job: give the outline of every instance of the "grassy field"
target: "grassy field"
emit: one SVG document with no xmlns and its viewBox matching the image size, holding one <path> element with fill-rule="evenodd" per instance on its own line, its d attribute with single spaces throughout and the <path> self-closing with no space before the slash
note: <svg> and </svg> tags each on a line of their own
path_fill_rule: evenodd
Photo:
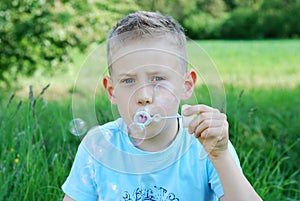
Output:
<svg viewBox="0 0 300 201">
<path fill-rule="evenodd" d="M 199 41 L 198 44 L 208 53 L 215 64 L 225 85 L 227 105 L 226 111 L 230 125 L 230 136 L 240 158 L 244 173 L 264 200 L 295 200 L 300 200 L 300 171 L 299 167 L 300 159 L 300 133 L 300 40 L 274 40 L 270 41 Z M 85 56 L 77 56 L 76 64 L 72 70 L 66 74 L 56 75 L 55 78 L 39 77 L 22 81 L 25 88 L 15 92 L 4 90 L 0 98 L 0 156 L 0 200 L 61 200 L 63 196 L 60 187 L 69 173 L 80 138 L 72 136 L 67 129 L 72 117 L 71 96 L 70 92 L 77 73 Z M 112 118 L 111 109 L 108 105 L 108 99 L 99 99 L 96 106 L 102 110 L 102 123 Z M 209 94 L 205 86 L 200 86 L 195 93 L 199 101 L 210 105 Z M 48 89 L 43 89 L 48 83 L 52 83 Z M 29 84 L 33 84 L 33 90 L 29 89 Z"/>
</svg>

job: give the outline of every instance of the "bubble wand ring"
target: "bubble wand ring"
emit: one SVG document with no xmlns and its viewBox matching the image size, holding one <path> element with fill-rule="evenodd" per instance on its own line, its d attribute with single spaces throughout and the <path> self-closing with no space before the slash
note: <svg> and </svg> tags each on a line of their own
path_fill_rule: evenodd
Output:
<svg viewBox="0 0 300 201">
<path fill-rule="evenodd" d="M 138 111 L 134 116 L 134 122 L 137 123 L 145 125 L 143 126 L 148 126 L 152 121 L 157 122 L 161 121 L 163 119 L 170 119 L 177 118 L 181 118 L 183 117 L 179 115 L 169 116 L 162 116 L 159 114 L 155 114 L 152 118 L 151 116 L 148 112 L 144 111 Z"/>
</svg>

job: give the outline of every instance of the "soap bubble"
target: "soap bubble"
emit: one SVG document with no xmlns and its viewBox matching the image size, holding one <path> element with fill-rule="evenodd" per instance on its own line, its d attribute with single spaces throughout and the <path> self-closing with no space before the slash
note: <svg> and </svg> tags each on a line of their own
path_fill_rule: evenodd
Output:
<svg viewBox="0 0 300 201">
<path fill-rule="evenodd" d="M 142 143 L 147 139 L 151 132 L 147 127 L 132 123 L 129 129 L 124 121 L 118 120 L 116 123 L 118 124 L 120 129 L 116 130 L 112 130 L 100 127 L 100 126 L 90 129 L 89 133 L 83 138 L 82 145 L 89 153 L 93 160 L 99 161 L 98 165 L 106 167 L 121 173 L 130 174 L 147 174 L 158 171 L 170 166 L 182 156 L 183 156 L 193 143 L 193 136 L 189 134 L 186 140 L 182 141 L 183 144 L 177 142 L 175 145 L 178 149 L 175 153 L 173 149 L 166 149 L 165 153 L 169 160 L 149 160 L 151 155 L 145 155 L 130 149 L 125 150 L 120 148 L 117 144 L 120 138 L 126 140 L 126 143 L 130 143 L 128 139 L 134 140 L 131 144 L 136 146 Z M 114 186 L 114 184 L 119 184 L 119 182 L 110 180 L 112 186 L 111 190 L 116 189 L 117 193 L 121 186 Z M 134 134 L 140 133 L 139 137 L 134 135 L 133 130 L 138 131 L 138 132 Z M 130 133 L 132 137 L 127 132 L 131 129 Z M 118 200 L 120 199 L 109 199 L 111 200 Z M 102 199 L 105 200 L 110 200 L 108 199 Z"/>
<path fill-rule="evenodd" d="M 133 145 L 137 146 L 143 143 L 144 140 L 146 136 L 146 132 L 145 127 L 143 124 L 134 122 L 128 126 L 128 134 L 129 138 Z"/>
<path fill-rule="evenodd" d="M 103 200 L 118 200 L 122 199 L 122 192 L 120 188 L 115 184 L 110 182 L 107 182 L 106 185 L 105 192 L 106 190 L 105 196 L 104 194 Z M 101 189 L 99 190 L 101 191 Z M 101 196 L 101 192 L 100 193 Z"/>
<path fill-rule="evenodd" d="M 83 185 L 86 187 L 92 187 L 92 182 L 91 184 L 90 180 L 94 180 L 95 178 L 95 172 L 94 172 L 92 167 L 90 164 L 84 167 L 80 170 L 80 174 L 79 174 Z"/>
<path fill-rule="evenodd" d="M 79 118 L 74 118 L 76 119 L 71 120 L 69 124 L 69 129 L 70 133 L 74 135 L 75 136 L 80 136 L 86 133 L 87 129 L 87 125 L 85 121 Z"/>
<path fill-rule="evenodd" d="M 107 67 L 116 62 L 127 54 L 133 54 L 138 51 L 151 52 L 155 51 L 166 54 L 177 55 L 177 52 L 171 52 L 165 48 L 156 49 L 142 48 L 139 50 L 122 54 L 120 57 L 111 58 L 111 61 L 106 61 L 106 45 L 102 45 L 102 47 L 97 49 L 89 56 L 77 75 L 75 85 L 73 90 L 72 109 L 73 117 L 80 117 L 85 120 L 86 128 L 101 124 L 109 120 L 102 118 L 100 124 L 97 117 L 98 107 L 96 104 L 97 97 L 102 100 L 103 96 L 98 88 L 99 84 L 99 78 L 107 73 Z M 142 155 L 120 150 L 113 140 L 116 135 L 112 135 L 112 140 L 100 137 L 95 132 L 95 135 L 86 135 L 85 147 L 94 158 L 106 166 L 117 171 L 133 174 L 144 173 L 150 173 L 154 171 L 162 170 L 172 164 L 185 154 L 192 142 L 192 135 L 187 140 L 183 141 L 184 145 L 178 152 L 170 152 L 167 161 L 150 161 Z M 226 107 L 226 100 L 225 91 L 221 80 L 217 70 L 206 52 L 202 50 L 198 43 L 190 41 L 188 49 L 189 66 L 197 71 L 201 81 L 201 86 L 205 86 L 204 92 L 197 90 L 197 96 L 193 95 L 193 100 L 185 100 L 187 104 L 194 105 L 198 103 L 197 97 L 204 97 L 207 91 L 207 95 L 210 99 L 210 105 L 223 111 Z M 161 127 L 167 120 L 159 118 L 157 119 L 152 115 L 159 114 L 163 117 L 167 115 L 163 113 L 169 113 L 171 105 L 175 105 L 179 99 L 176 95 L 175 89 L 167 85 L 159 84 L 151 87 L 150 96 L 155 99 L 163 109 L 160 111 L 149 111 L 156 127 Z M 134 124 L 129 126 L 120 127 L 124 134 L 132 140 L 134 144 L 140 144 L 150 135 L 146 132 L 154 127 L 150 125 L 146 127 Z M 112 105 L 110 110 L 115 120 L 121 116 L 116 105 Z M 110 40 L 110 46 L 121 45 L 120 41 L 125 41 L 119 36 Z M 83 132 L 78 132 L 79 128 L 70 129 L 71 133 L 76 136 Z M 148 64 L 140 63 L 135 66 L 145 66 Z M 132 32 L 128 32 L 125 36 L 131 36 Z M 134 134 L 140 133 L 138 139 Z M 117 188 L 112 184 L 112 190 Z M 158 130 L 151 133 L 158 133 Z M 143 57 L 135 57 L 138 59 Z M 130 96 L 134 94 L 127 94 Z M 98 115 L 102 117 L 105 115 Z"/>
<path fill-rule="evenodd" d="M 108 201 L 115 200 L 123 200 L 122 197 L 123 197 L 121 189 L 114 183 L 107 181 L 105 181 L 105 183 L 97 188 L 96 190 L 98 195 L 100 195 L 99 199 L 97 200 L 110 200 Z"/>
<path fill-rule="evenodd" d="M 118 186 L 116 184 L 108 183 L 107 186 L 109 190 L 110 188 L 111 192 L 114 192 L 114 195 L 117 191 L 118 193 Z"/>
<path fill-rule="evenodd" d="M 166 107 L 169 106 L 178 100 L 176 96 L 171 88 L 167 86 L 159 84 L 158 84 L 154 86 L 153 91 L 154 100 L 162 106 Z"/>
</svg>

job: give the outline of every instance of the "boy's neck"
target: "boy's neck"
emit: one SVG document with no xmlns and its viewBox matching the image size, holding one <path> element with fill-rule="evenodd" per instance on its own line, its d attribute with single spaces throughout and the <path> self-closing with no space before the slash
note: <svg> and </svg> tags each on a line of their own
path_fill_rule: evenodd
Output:
<svg viewBox="0 0 300 201">
<path fill-rule="evenodd" d="M 175 139 L 178 133 L 179 129 L 179 123 L 178 119 L 173 119 L 168 121 L 174 121 L 169 123 L 170 126 L 164 129 L 161 133 L 154 137 L 150 139 L 144 140 L 140 145 L 136 146 L 138 148 L 144 151 L 151 152 L 158 152 L 163 150 L 170 146 Z"/>
</svg>

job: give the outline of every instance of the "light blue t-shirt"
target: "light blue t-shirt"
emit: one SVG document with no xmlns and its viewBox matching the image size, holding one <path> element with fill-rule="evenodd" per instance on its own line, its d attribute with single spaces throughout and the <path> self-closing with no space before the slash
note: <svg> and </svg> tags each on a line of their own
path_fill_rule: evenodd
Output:
<svg viewBox="0 0 300 201">
<path fill-rule="evenodd" d="M 188 134 L 186 129 L 182 129 L 181 126 L 176 138 L 168 148 L 159 152 L 145 152 L 135 147 L 131 142 L 127 133 L 127 127 L 121 118 L 102 126 L 93 128 L 82 141 L 78 149 L 70 174 L 62 187 L 63 191 L 69 196 L 77 201 L 94 201 L 98 200 L 109 201 L 194 201 L 205 201 L 218 200 L 224 193 L 217 173 L 200 142 L 192 135 Z M 236 153 L 231 143 L 229 141 L 229 150 L 237 164 L 239 165 L 239 161 Z"/>
</svg>

